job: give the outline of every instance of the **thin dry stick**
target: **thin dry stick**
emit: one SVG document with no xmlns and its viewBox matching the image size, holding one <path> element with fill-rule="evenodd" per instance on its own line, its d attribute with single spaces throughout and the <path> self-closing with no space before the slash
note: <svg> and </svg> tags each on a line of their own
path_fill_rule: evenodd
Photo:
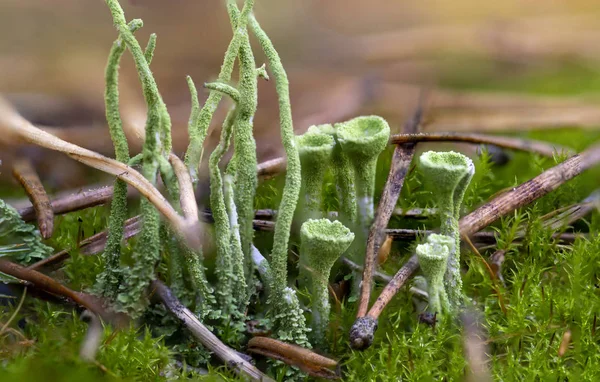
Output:
<svg viewBox="0 0 600 382">
<path fill-rule="evenodd" d="M 55 215 L 59 215 L 84 209 L 108 203 L 112 200 L 113 190 L 113 186 L 101 186 L 103 187 L 89 189 L 84 191 L 80 190 L 69 192 L 60 192 L 67 195 L 58 197 L 50 201 L 51 208 Z M 283 158 L 278 158 L 274 162 L 270 161 L 264 162 L 258 165 L 257 174 L 260 176 L 272 175 L 281 171 L 281 166 L 284 162 L 278 161 Z M 22 219 L 26 221 L 32 221 L 37 217 L 33 206 L 28 206 L 17 209 Z M 257 210 L 257 219 L 268 219 L 276 216 L 276 210 Z M 418 208 L 401 213 L 399 209 L 398 214 L 417 217 L 421 215 L 427 214 L 429 209 L 424 209 L 425 212 L 420 213 Z M 27 200 L 10 203 L 16 206 L 27 202 Z M 191 205 L 191 199 L 188 192 L 185 200 Z M 171 160 L 175 173 L 177 174 L 176 164 Z M 134 194 L 136 189 L 130 189 Z M 189 216 L 193 216 L 192 212 Z"/>
<path fill-rule="evenodd" d="M 47 194 L 37 173 L 28 159 L 22 159 L 16 161 L 13 167 L 13 175 L 22 186 L 27 194 L 33 206 L 37 219 L 39 229 L 41 234 L 44 239 L 48 239 L 52 236 L 53 232 L 54 214 Z"/>
<path fill-rule="evenodd" d="M 482 262 L 487 271 L 490 276 L 492 283 L 492 287 L 498 297 L 501 309 L 505 316 L 507 315 L 507 310 L 505 305 L 504 298 L 500 290 L 498 283 L 498 279 L 491 266 L 480 253 L 474 245 L 468 236 L 463 237 L 463 239 L 468 245 L 470 248 L 477 256 Z"/>
<path fill-rule="evenodd" d="M 320 378 L 333 379 L 340 379 L 339 375 L 334 369 L 338 368 L 338 363 L 334 360 L 322 356 L 308 349 L 267 337 L 262 337 L 258 336 L 252 338 L 248 343 L 248 351 L 254 353 L 276 359 L 285 363 L 299 368 L 311 376 Z"/>
<path fill-rule="evenodd" d="M 411 142 L 461 142 L 479 144 L 488 144 L 497 146 L 503 148 L 534 153 L 544 156 L 553 157 L 555 153 L 560 152 L 567 154 L 570 156 L 575 154 L 574 150 L 570 148 L 554 144 L 533 140 L 509 137 L 470 133 L 438 132 L 434 133 L 400 134 L 392 136 L 390 140 L 391 144 L 399 144 Z"/>
<path fill-rule="evenodd" d="M 284 157 L 278 157 L 258 164 L 257 169 L 257 175 L 260 177 L 265 177 L 275 175 L 285 170 L 286 166 L 286 161 Z"/>
<path fill-rule="evenodd" d="M 375 271 L 373 275 L 374 280 L 382 282 L 386 284 L 390 283 L 392 281 L 393 277 L 384 273 L 377 271 Z M 349 268 L 353 270 L 361 272 L 363 271 L 363 267 L 353 262 L 349 259 L 345 257 L 340 258 L 344 264 Z M 409 292 L 413 294 L 423 298 L 428 299 L 428 292 L 418 288 L 410 287 Z"/>
<path fill-rule="evenodd" d="M 223 343 L 207 328 L 198 320 L 196 316 L 177 299 L 169 288 L 160 281 L 156 280 L 152 282 L 152 287 L 164 305 L 194 336 L 204 346 L 218 357 L 230 368 L 237 374 L 247 377 L 254 381 L 274 381 L 240 356 L 237 352 L 229 348 Z"/>
<path fill-rule="evenodd" d="M 187 242 L 191 248 L 200 248 L 199 226 L 192 224 L 178 214 L 159 191 L 140 173 L 129 166 L 110 158 L 105 157 L 97 153 L 69 143 L 39 129 L 21 116 L 4 100 L 0 98 L 0 141 L 5 134 L 8 138 L 16 137 L 45 148 L 61 152 L 82 163 L 112 175 L 116 176 L 135 188 L 143 195 L 162 213 L 175 229 Z"/>
<path fill-rule="evenodd" d="M 7 274 L 30 283 L 41 290 L 49 293 L 67 298 L 82 306 L 100 316 L 105 320 L 119 325 L 123 325 L 127 321 L 127 317 L 123 314 L 110 312 L 104 309 L 104 303 L 100 298 L 81 292 L 74 291 L 48 276 L 34 270 L 28 269 L 22 266 L 0 258 L 0 272 Z"/>
<path fill-rule="evenodd" d="M 80 253 L 86 255 L 93 255 L 102 252 L 105 246 L 107 238 L 107 231 L 103 231 L 83 240 L 78 244 Z M 63 261 L 67 259 L 72 248 L 60 251 L 53 255 L 37 262 L 27 267 L 27 269 L 34 270 L 39 270 L 45 268 L 59 266 Z M 141 214 L 125 221 L 124 228 L 124 240 L 128 239 L 138 234 L 141 229 Z"/>
<path fill-rule="evenodd" d="M 415 143 L 409 143 L 396 146 L 392 159 L 390 171 L 375 216 L 374 221 L 370 229 L 367 242 L 360 296 L 357 318 L 363 317 L 367 313 L 371 290 L 371 280 L 375 265 L 376 255 L 382 242 L 385 237 L 384 231 L 388 224 L 395 207 L 404 183 L 404 179 L 407 173 L 415 151 Z M 411 119 L 404 126 L 403 131 L 407 133 L 412 133 L 416 132 L 421 121 L 423 113 L 422 104 L 420 103 Z"/>
<path fill-rule="evenodd" d="M 459 222 L 461 236 L 465 237 L 476 233 L 501 217 L 521 207 L 530 203 L 554 190 L 577 175 L 600 162 L 600 145 L 595 145 L 580 154 L 576 155 L 545 171 L 538 176 L 501 195 L 462 218 Z M 366 349 L 371 345 L 377 325 L 377 320 L 382 311 L 408 279 L 419 268 L 417 256 L 413 254 L 407 263 L 403 265 L 388 285 L 384 289 L 365 317 L 357 319 L 350 332 L 352 346 L 356 349 Z"/>
<path fill-rule="evenodd" d="M 104 204 L 108 202 L 112 199 L 113 191 L 112 185 L 98 188 L 78 192 L 62 197 L 56 198 L 50 201 L 50 206 L 54 214 L 58 215 L 67 213 Z M 24 221 L 33 221 L 36 217 L 36 213 L 33 206 L 21 208 L 18 211 Z"/>
<path fill-rule="evenodd" d="M 461 235 L 471 235 L 486 227 L 503 216 L 517 209 L 534 201 L 559 187 L 567 181 L 600 162 L 600 145 L 594 145 L 580 154 L 576 155 L 553 167 L 545 171 L 538 176 L 499 196 L 461 219 L 459 223 Z"/>
<path fill-rule="evenodd" d="M 393 210 L 393 215 L 408 218 L 420 219 L 424 219 L 436 214 L 436 209 L 430 208 L 415 208 L 409 209 L 397 208 Z M 278 211 L 273 209 L 259 209 L 255 211 L 255 219 L 270 220 L 276 218 Z M 328 218 L 335 219 L 339 216 L 337 211 L 328 211 Z"/>
<path fill-rule="evenodd" d="M 173 167 L 174 172 L 178 180 L 179 187 L 181 208 L 185 218 L 191 222 L 198 221 L 198 206 L 195 197 L 193 185 L 189 171 L 181 159 L 174 154 L 172 152 L 169 157 L 169 161 Z"/>
</svg>

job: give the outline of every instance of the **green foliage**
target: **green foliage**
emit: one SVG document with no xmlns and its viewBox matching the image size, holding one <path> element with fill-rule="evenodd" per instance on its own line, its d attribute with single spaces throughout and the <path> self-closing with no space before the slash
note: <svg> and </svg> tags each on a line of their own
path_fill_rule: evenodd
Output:
<svg viewBox="0 0 600 382">
<path fill-rule="evenodd" d="M 105 328 L 96 364 L 86 363 L 80 359 L 78 353 L 87 329 L 87 324 L 80 320 L 74 312 L 59 309 L 56 305 L 29 299 L 17 317 L 25 320 L 25 329 L 15 329 L 22 334 L 5 334 L 0 338 L 2 358 L 7 362 L 0 369 L 1 380 L 27 380 L 34 377 L 55 380 L 89 380 L 141 380 L 162 381 L 167 380 L 163 373 L 168 369 L 171 353 L 164 345 L 161 339 L 153 338 L 147 330 L 132 328 L 125 329 L 114 332 L 112 328 Z M 28 343 L 32 339 L 36 340 Z"/>
<path fill-rule="evenodd" d="M 18 211 L 0 199 L 0 257 L 6 256 L 20 263 L 29 264 L 33 262 L 44 258 L 51 254 L 53 249 L 47 245 L 43 244 L 41 236 L 35 226 L 25 223 L 21 218 Z"/>
</svg>

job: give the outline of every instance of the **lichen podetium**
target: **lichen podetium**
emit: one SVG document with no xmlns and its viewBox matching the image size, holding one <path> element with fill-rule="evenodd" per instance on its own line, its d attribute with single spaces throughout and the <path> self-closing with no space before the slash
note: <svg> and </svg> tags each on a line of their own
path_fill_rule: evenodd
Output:
<svg viewBox="0 0 600 382">
<path fill-rule="evenodd" d="M 312 287 L 312 331 L 313 343 L 321 348 L 325 347 L 325 338 L 329 320 L 330 307 L 329 300 L 329 278 L 332 267 L 354 240 L 354 234 L 339 221 L 331 221 L 327 219 L 310 219 L 301 226 L 301 239 L 300 256 L 304 257 L 311 273 Z"/>
<path fill-rule="evenodd" d="M 427 281 L 428 292 L 429 296 L 429 309 L 431 313 L 446 314 L 450 313 L 451 309 L 444 283 L 444 278 L 448 263 L 448 257 L 453 250 L 455 245 L 453 237 L 435 234 L 430 234 L 427 239 L 427 243 L 418 245 L 415 250 L 418 258 L 420 267 Z"/>
<path fill-rule="evenodd" d="M 456 152 L 437 152 L 429 151 L 422 154 L 419 161 L 419 165 L 426 187 L 433 192 L 441 223 L 441 234 L 454 238 L 455 244 L 448 257 L 448 265 L 445 277 L 445 284 L 450 304 L 454 308 L 461 306 L 463 301 L 462 284 L 460 269 L 460 236 L 458 222 L 460 215 L 460 209 L 464 195 L 474 173 L 474 166 L 472 161 L 464 155 Z"/>
</svg>

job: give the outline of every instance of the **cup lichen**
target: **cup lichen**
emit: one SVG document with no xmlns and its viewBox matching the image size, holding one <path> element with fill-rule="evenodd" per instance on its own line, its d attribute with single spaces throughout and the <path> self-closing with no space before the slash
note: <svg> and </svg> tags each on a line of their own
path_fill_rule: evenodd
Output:
<svg viewBox="0 0 600 382">
<path fill-rule="evenodd" d="M 376 172 L 376 166 L 378 157 L 388 144 L 390 129 L 388 123 L 382 118 L 378 116 L 361 116 L 336 125 L 337 139 L 349 159 L 354 171 L 356 194 L 358 203 L 358 219 L 362 228 L 368 230 L 374 216 L 374 206 L 373 202 Z"/>
<path fill-rule="evenodd" d="M 298 206 L 301 210 L 301 216 L 309 218 L 316 218 L 322 216 L 322 204 L 323 200 L 322 196 L 323 180 L 330 161 L 331 155 L 335 145 L 335 141 L 331 135 L 314 132 L 308 132 L 304 134 L 296 137 L 296 141 L 300 155 L 302 179 L 302 194 L 305 200 Z"/>
<path fill-rule="evenodd" d="M 454 239 L 447 236 L 435 234 L 431 234 L 427 239 L 427 243 L 416 246 L 416 252 L 419 262 L 420 267 L 427 281 L 429 300 L 429 310 L 433 313 L 445 314 L 451 311 L 451 307 L 448 298 L 444 284 L 444 278 L 450 253 L 450 249 L 454 247 Z"/>
<path fill-rule="evenodd" d="M 454 238 L 454 247 L 450 249 L 445 277 L 445 286 L 451 306 L 460 306 L 463 300 L 462 283 L 460 272 L 460 237 L 458 221 L 460 216 L 460 209 L 464 195 L 474 173 L 474 166 L 472 161 L 464 155 L 456 152 L 440 152 L 428 151 L 421 155 L 419 163 L 420 169 L 424 176 L 425 186 L 433 192 L 441 222 L 441 234 Z"/>
<path fill-rule="evenodd" d="M 300 256 L 305 259 L 311 273 L 312 285 L 312 320 L 311 325 L 313 333 L 314 343 L 322 346 L 324 343 L 326 330 L 328 325 L 330 309 L 328 283 L 331 270 L 334 264 L 354 240 L 354 234 L 339 221 L 331 221 L 327 219 L 310 219 L 301 226 L 301 239 Z"/>
</svg>

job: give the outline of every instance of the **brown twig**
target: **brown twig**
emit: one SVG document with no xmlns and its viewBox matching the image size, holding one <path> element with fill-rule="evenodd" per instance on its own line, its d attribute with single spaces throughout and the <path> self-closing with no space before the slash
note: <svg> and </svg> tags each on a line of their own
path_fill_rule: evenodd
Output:
<svg viewBox="0 0 600 382">
<path fill-rule="evenodd" d="M 393 144 L 401 144 L 411 142 L 461 142 L 479 144 L 488 144 L 509 149 L 534 153 L 544 156 L 551 157 L 558 152 L 566 153 L 570 156 L 576 154 L 573 149 L 558 145 L 534 140 L 516 138 L 472 133 L 437 132 L 435 133 L 401 134 L 391 136 L 390 141 Z"/>
<path fill-rule="evenodd" d="M 248 351 L 254 353 L 269 357 L 299 368 L 303 371 L 314 377 L 330 379 L 340 379 L 339 375 L 334 369 L 338 368 L 338 363 L 334 360 L 322 356 L 308 349 L 267 337 L 253 337 L 248 343 Z"/>
<path fill-rule="evenodd" d="M 45 148 L 64 153 L 73 159 L 94 168 L 117 177 L 135 188 L 151 202 L 157 209 L 170 223 L 176 232 L 183 237 L 191 248 L 199 248 L 201 244 L 199 232 L 201 228 L 197 224 L 193 224 L 179 215 L 152 183 L 147 180 L 143 175 L 131 167 L 115 160 L 60 139 L 36 127 L 16 112 L 4 99 L 0 98 L 0 141 L 13 139 L 25 141 Z"/>
<path fill-rule="evenodd" d="M 104 248 L 106 243 L 108 231 L 103 231 L 79 242 L 78 247 L 81 254 L 88 255 L 93 255 L 101 252 Z M 62 250 L 51 256 L 41 260 L 29 266 L 28 269 L 33 270 L 38 270 L 50 267 L 56 267 L 69 257 L 69 253 L 73 248 Z M 141 229 L 141 216 L 139 215 L 125 221 L 124 230 L 124 240 L 128 239 L 139 233 Z"/>
<path fill-rule="evenodd" d="M 393 277 L 384 273 L 377 271 L 375 271 L 373 275 L 373 279 L 381 282 L 387 284 L 392 281 Z M 355 263 L 346 257 L 342 257 L 341 259 L 344 264 L 349 268 L 356 271 L 361 272 L 363 271 L 363 267 Z M 410 287 L 409 292 L 422 298 L 428 299 L 428 292 L 418 288 Z"/>
<path fill-rule="evenodd" d="M 189 172 L 187 168 L 180 158 L 175 155 L 176 154 L 170 153 L 169 160 L 173 168 L 174 172 L 178 180 L 180 196 L 180 205 L 185 218 L 191 221 L 198 221 L 198 206 L 195 197 L 192 180 Z"/>
<path fill-rule="evenodd" d="M 410 208 L 412 209 L 394 208 L 393 215 L 406 218 L 420 219 L 424 219 L 435 215 L 437 209 L 431 208 Z M 267 220 L 271 220 L 277 217 L 278 210 L 272 209 L 259 209 L 255 211 L 255 219 Z M 335 219 L 339 216 L 337 211 L 328 211 L 328 218 Z"/>
<path fill-rule="evenodd" d="M 559 187 L 567 181 L 600 162 L 600 145 L 595 145 L 582 152 L 547 170 L 538 176 L 499 196 L 461 219 L 459 223 L 461 235 L 471 235 L 486 227 L 503 216 L 534 201 Z"/>
<path fill-rule="evenodd" d="M 122 325 L 127 321 L 127 317 L 123 314 L 111 312 L 104 309 L 104 303 L 100 298 L 81 292 L 74 291 L 58 282 L 50 277 L 34 270 L 29 269 L 22 266 L 0 258 L 0 272 L 4 273 L 19 279 L 30 283 L 35 287 L 52 294 L 68 298 L 83 307 L 98 315 L 107 321 L 112 322 L 118 325 Z"/>
<path fill-rule="evenodd" d="M 257 175 L 260 177 L 266 177 L 274 175 L 279 173 L 285 170 L 286 164 L 286 160 L 282 157 L 278 157 L 258 164 L 257 169 Z"/>
<path fill-rule="evenodd" d="M 409 143 L 396 146 L 393 154 L 391 167 L 375 216 L 374 221 L 369 231 L 367 242 L 359 303 L 358 307 L 357 318 L 363 317 L 367 313 L 369 301 L 371 293 L 371 280 L 375 265 L 376 255 L 382 242 L 385 237 L 384 231 L 388 224 L 395 207 L 404 183 L 404 179 L 407 173 L 415 151 L 415 143 Z M 403 131 L 406 133 L 415 133 L 421 121 L 423 113 L 422 100 L 410 120 L 404 126 Z"/>
<path fill-rule="evenodd" d="M 223 343 L 207 328 L 198 320 L 196 316 L 177 299 L 169 288 L 160 281 L 156 280 L 152 282 L 152 287 L 163 304 L 190 332 L 204 346 L 218 357 L 230 368 L 237 374 L 247 377 L 254 381 L 274 381 L 240 356 L 237 352 L 229 348 Z"/>
<path fill-rule="evenodd" d="M 50 206 L 54 214 L 58 215 L 67 213 L 104 204 L 108 202 L 112 199 L 113 190 L 113 186 L 106 186 L 102 187 L 81 191 L 64 196 L 56 198 L 50 201 Z M 24 221 L 30 221 L 35 219 L 36 215 L 35 210 L 33 206 L 19 208 L 18 211 Z"/>
<path fill-rule="evenodd" d="M 460 232 L 462 237 L 473 235 L 493 222 L 503 216 L 534 201 L 552 191 L 590 167 L 600 162 L 600 145 L 595 145 L 580 154 L 576 155 L 545 171 L 538 176 L 499 196 L 462 218 L 459 222 Z M 389 284 L 383 290 L 373 306 L 366 315 L 357 319 L 350 331 L 351 344 L 354 349 L 366 349 L 371 345 L 377 325 L 377 320 L 382 311 L 398 291 L 418 268 L 418 259 L 414 254 L 400 269 Z"/>
<path fill-rule="evenodd" d="M 84 191 L 80 190 L 67 192 L 60 196 L 50 201 L 50 205 L 54 214 L 58 215 L 76 211 L 104 204 L 112 200 L 113 190 L 113 186 L 102 186 Z M 268 161 L 259 164 L 257 170 L 257 174 L 264 177 L 278 173 L 285 169 L 285 162 L 281 157 L 274 160 Z M 33 221 L 36 217 L 35 209 L 31 206 L 19 207 L 18 211 L 24 221 Z M 275 217 L 277 212 L 276 210 L 257 210 L 256 219 L 271 219 Z M 419 209 L 409 210 L 403 213 L 400 208 L 396 213 L 408 216 L 413 216 L 417 217 L 421 214 Z M 197 203 L 192 206 L 190 194 L 188 189 L 185 197 L 186 203 L 192 207 L 187 209 L 191 211 L 190 216 L 193 216 L 193 210 L 195 205 L 197 211 Z M 178 160 L 169 157 L 176 173 L 181 170 L 178 165 L 173 162 Z M 28 201 L 20 201 L 10 202 L 15 206 L 20 206 Z M 130 188 L 127 193 L 134 194 L 137 190 Z M 424 209 L 424 214 L 426 214 L 428 209 Z"/>
<path fill-rule="evenodd" d="M 28 159 L 22 159 L 16 161 L 13 166 L 13 175 L 22 186 L 27 194 L 33 206 L 37 219 L 39 229 L 41 234 L 44 239 L 48 239 L 53 235 L 54 214 L 47 194 L 37 173 Z"/>
</svg>

